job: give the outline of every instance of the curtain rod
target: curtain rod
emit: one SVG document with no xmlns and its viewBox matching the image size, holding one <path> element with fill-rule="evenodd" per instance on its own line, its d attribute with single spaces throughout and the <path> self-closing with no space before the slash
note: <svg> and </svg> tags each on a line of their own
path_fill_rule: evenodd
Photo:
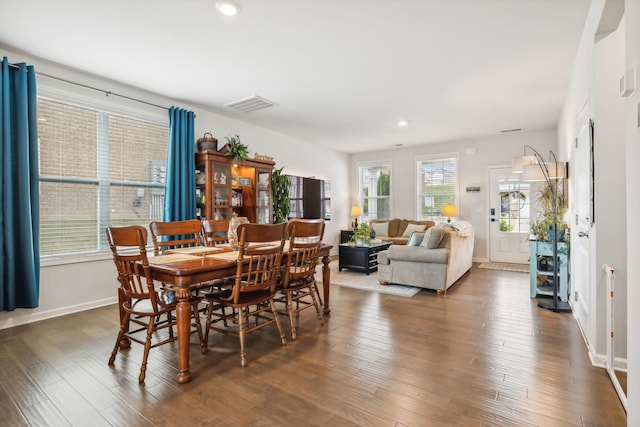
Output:
<svg viewBox="0 0 640 427">
<path fill-rule="evenodd" d="M 39 72 L 36 72 L 36 74 L 57 80 L 67 83 L 83 87 L 89 89 L 104 93 L 107 97 L 111 95 L 151 106 L 163 109 L 168 111 L 170 108 L 156 104 L 124 95 L 116 93 L 84 84 L 72 81 L 62 78 Z M 18 67 L 13 64 L 9 64 L 15 67 Z"/>
</svg>

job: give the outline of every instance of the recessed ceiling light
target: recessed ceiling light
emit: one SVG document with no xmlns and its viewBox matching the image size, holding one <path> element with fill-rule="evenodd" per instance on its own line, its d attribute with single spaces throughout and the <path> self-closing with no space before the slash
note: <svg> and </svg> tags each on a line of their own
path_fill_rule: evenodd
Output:
<svg viewBox="0 0 640 427">
<path fill-rule="evenodd" d="M 404 120 L 400 120 L 402 121 L 398 121 L 397 124 L 398 126 L 403 127 L 408 125 L 408 121 Z"/>
<path fill-rule="evenodd" d="M 219 12 L 226 16 L 234 16 L 238 13 L 240 9 L 240 5 L 236 2 L 232 0 L 225 0 L 216 2 L 216 7 Z"/>
</svg>

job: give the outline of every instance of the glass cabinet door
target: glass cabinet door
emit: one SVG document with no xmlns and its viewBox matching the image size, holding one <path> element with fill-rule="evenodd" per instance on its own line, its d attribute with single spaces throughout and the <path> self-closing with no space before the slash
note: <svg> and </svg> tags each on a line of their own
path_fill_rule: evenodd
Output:
<svg viewBox="0 0 640 427">
<path fill-rule="evenodd" d="M 196 214 L 197 218 L 206 217 L 207 214 L 206 209 L 206 169 L 204 165 L 196 166 L 195 174 L 196 172 L 196 195 L 195 193 L 196 201 Z"/>
<path fill-rule="evenodd" d="M 271 215 L 271 196 L 270 191 L 266 190 L 258 190 L 257 211 L 257 217 L 258 223 L 262 224 L 271 223 L 270 213 Z"/>
<path fill-rule="evenodd" d="M 231 179 L 230 168 L 228 164 L 215 164 L 214 167 L 214 177 L 213 177 L 215 185 L 231 185 Z"/>
<path fill-rule="evenodd" d="M 257 196 L 256 201 L 256 219 L 258 223 L 267 224 L 272 222 L 272 203 L 273 205 L 271 189 L 271 170 L 256 169 L 256 192 Z"/>
</svg>

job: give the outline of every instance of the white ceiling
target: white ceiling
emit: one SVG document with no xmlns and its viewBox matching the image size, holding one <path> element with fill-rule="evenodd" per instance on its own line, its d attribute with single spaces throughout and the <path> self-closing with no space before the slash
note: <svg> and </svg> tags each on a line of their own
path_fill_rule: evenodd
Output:
<svg viewBox="0 0 640 427">
<path fill-rule="evenodd" d="M 36 58 L 46 59 L 189 103 L 199 105 L 218 113 L 345 152 L 353 152 L 496 135 L 502 130 L 520 128 L 527 130 L 556 127 L 589 4 L 588 0 L 240 0 L 242 12 L 233 19 L 219 15 L 212 0 L 0 0 L 0 43 Z M 250 113 L 239 113 L 222 105 L 256 94 L 279 105 Z M 402 129 L 395 123 L 402 118 L 410 123 Z"/>
</svg>

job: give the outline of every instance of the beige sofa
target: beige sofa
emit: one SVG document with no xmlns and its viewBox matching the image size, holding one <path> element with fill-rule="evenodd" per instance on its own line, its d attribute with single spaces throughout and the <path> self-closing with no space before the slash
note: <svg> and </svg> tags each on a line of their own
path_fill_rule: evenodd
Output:
<svg viewBox="0 0 640 427">
<path fill-rule="evenodd" d="M 387 250 L 378 253 L 378 278 L 381 284 L 403 284 L 435 290 L 439 293 L 443 293 L 471 268 L 474 245 L 474 229 L 470 225 L 462 229 L 456 229 L 449 226 L 436 226 L 432 231 L 425 233 L 425 237 L 420 246 L 411 246 L 393 245 Z M 431 245 L 432 249 L 427 247 L 427 240 L 430 235 L 436 235 L 435 231 L 441 233 L 441 240 Z"/>
<path fill-rule="evenodd" d="M 417 221 L 402 219 L 392 219 L 390 220 L 372 220 L 370 224 L 376 232 L 376 238 L 386 241 L 390 241 L 395 245 L 405 245 L 409 240 L 413 231 L 425 231 L 429 228 L 434 226 L 435 222 L 430 220 L 424 221 Z"/>
</svg>

